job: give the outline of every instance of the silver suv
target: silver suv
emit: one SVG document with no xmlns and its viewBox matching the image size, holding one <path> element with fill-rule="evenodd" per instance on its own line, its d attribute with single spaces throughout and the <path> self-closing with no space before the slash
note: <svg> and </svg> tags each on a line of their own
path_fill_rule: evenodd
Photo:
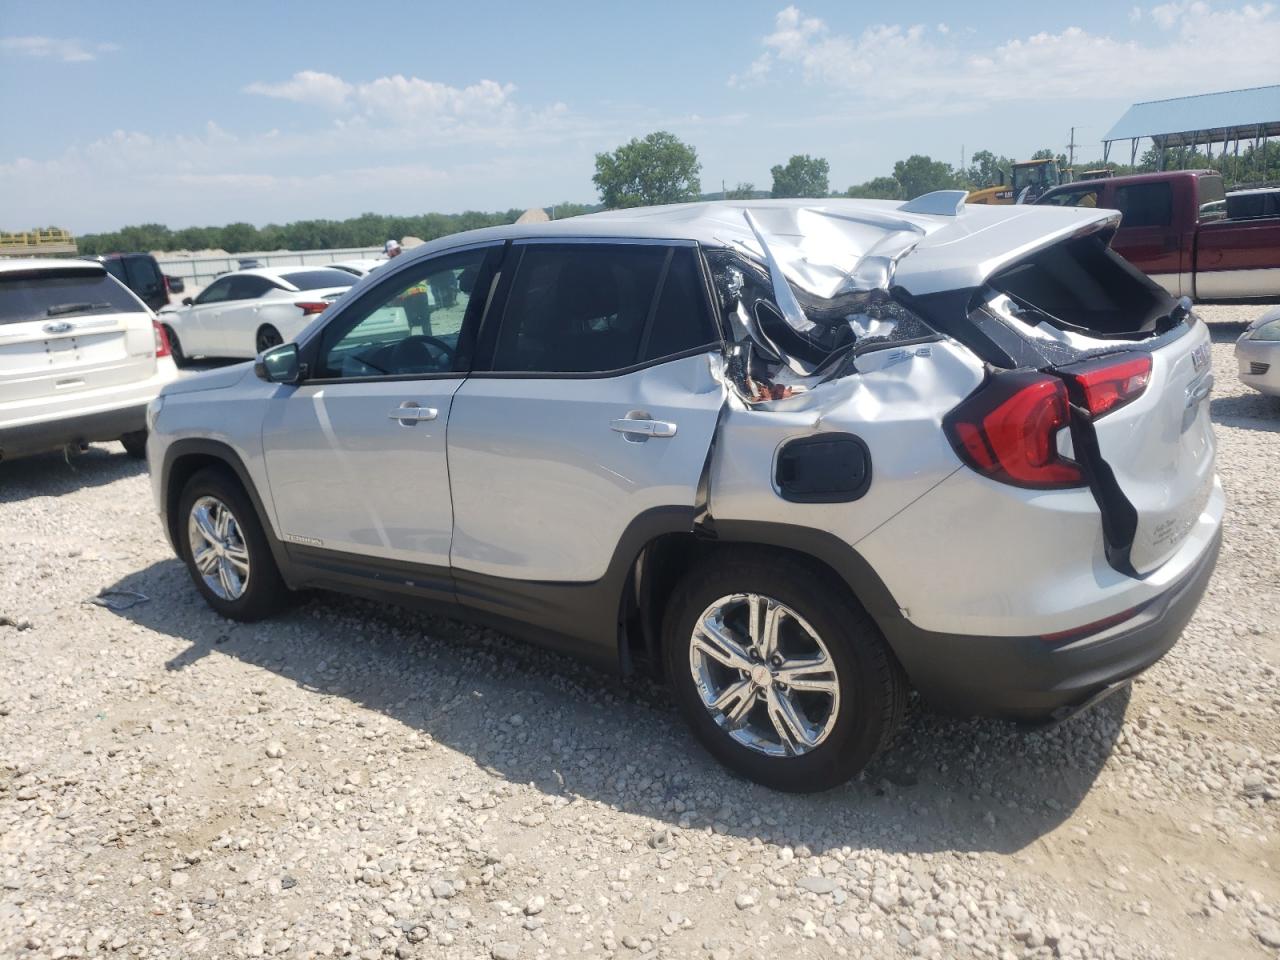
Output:
<svg viewBox="0 0 1280 960">
<path fill-rule="evenodd" d="M 264 352 L 256 361 L 174 383 L 151 407 L 149 453 L 155 498 L 171 541 L 207 602 L 223 616 L 250 621 L 280 610 L 294 589 L 317 587 L 447 609 L 585 657 L 608 669 L 663 675 L 701 742 L 740 774 L 782 790 L 821 790 L 846 780 L 889 742 L 911 687 L 940 709 L 1032 720 L 1057 720 L 1115 690 L 1167 652 L 1192 613 L 1216 562 L 1223 503 L 1206 400 L 1212 386 L 1206 325 L 1109 250 L 1114 211 L 965 205 L 949 191 L 904 203 L 842 200 L 709 203 L 625 211 L 461 234 L 426 244 L 364 278 L 292 342 Z"/>
</svg>

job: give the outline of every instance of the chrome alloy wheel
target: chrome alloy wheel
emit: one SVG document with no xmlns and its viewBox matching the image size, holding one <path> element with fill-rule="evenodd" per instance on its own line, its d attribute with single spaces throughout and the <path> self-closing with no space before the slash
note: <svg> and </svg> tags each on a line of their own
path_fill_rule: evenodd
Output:
<svg viewBox="0 0 1280 960">
<path fill-rule="evenodd" d="M 717 599 L 698 618 L 690 643 L 690 670 L 702 702 L 717 724 L 736 741 L 767 756 L 783 757 L 803 755 L 822 744 L 833 729 L 840 710 L 840 690 L 835 665 L 824 643 L 808 623 L 787 605 L 759 594 L 735 594 Z"/>
<path fill-rule="evenodd" d="M 250 574 L 249 554 L 239 523 L 228 506 L 213 496 L 201 496 L 192 506 L 188 521 L 188 537 L 193 561 L 205 584 L 215 595 L 224 600 L 235 600 L 241 598 L 247 588 Z"/>
</svg>

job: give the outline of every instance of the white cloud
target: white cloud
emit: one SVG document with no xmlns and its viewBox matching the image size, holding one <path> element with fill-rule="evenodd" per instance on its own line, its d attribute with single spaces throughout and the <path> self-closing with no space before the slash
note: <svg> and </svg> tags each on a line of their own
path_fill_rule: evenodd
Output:
<svg viewBox="0 0 1280 960">
<path fill-rule="evenodd" d="M 513 105 L 512 98 L 516 88 L 511 84 L 501 84 L 485 79 L 463 88 L 453 87 L 446 84 L 398 74 L 358 85 L 356 96 L 363 108 L 371 115 L 395 122 L 401 122 L 433 116 L 464 118 L 498 114 Z"/>
<path fill-rule="evenodd" d="M 290 80 L 277 83 L 254 82 L 244 87 L 244 92 L 304 103 L 310 103 L 334 109 L 344 106 L 353 88 L 339 77 L 327 73 L 305 70 L 294 74 Z"/>
<path fill-rule="evenodd" d="M 243 90 L 248 93 L 316 105 L 335 111 L 354 112 L 376 122 L 399 124 L 415 123 L 430 118 L 457 120 L 493 119 L 517 110 L 513 98 L 516 86 L 485 79 L 464 87 L 456 87 L 441 82 L 397 74 L 353 84 L 333 74 L 308 70 L 296 73 L 288 80 L 274 83 L 259 81 L 247 85 Z"/>
<path fill-rule="evenodd" d="M 1197 1 L 1166 3 L 1143 11 L 1137 7 L 1129 20 L 1143 23 L 1147 15 L 1159 27 L 1137 40 L 1121 40 L 1072 26 L 1056 33 L 1044 32 L 983 47 L 968 38 L 931 31 L 920 25 L 875 25 L 856 35 L 834 32 L 826 22 L 789 5 L 775 16 L 774 30 L 761 40 L 765 50 L 744 74 L 730 76 L 732 86 L 776 80 L 781 67 L 798 71 L 807 83 L 832 89 L 852 101 L 929 113 L 949 112 L 1015 100 L 1106 99 L 1160 97 L 1254 85 L 1280 45 L 1280 18 L 1271 4 L 1216 7 Z"/>
<path fill-rule="evenodd" d="M 40 58 L 56 59 L 65 62 L 79 62 L 95 60 L 100 53 L 114 52 L 120 49 L 116 43 L 106 43 L 88 44 L 76 38 L 56 38 L 44 36 L 11 36 L 0 38 L 0 49 L 7 53 Z"/>
</svg>

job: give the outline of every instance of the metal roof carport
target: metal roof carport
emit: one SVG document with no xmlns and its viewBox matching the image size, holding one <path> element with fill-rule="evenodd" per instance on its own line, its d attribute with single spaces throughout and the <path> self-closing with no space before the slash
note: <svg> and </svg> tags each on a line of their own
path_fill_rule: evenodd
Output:
<svg viewBox="0 0 1280 960">
<path fill-rule="evenodd" d="M 1255 149 L 1263 149 L 1264 168 L 1268 137 L 1280 134 L 1280 84 L 1261 87 L 1138 103 L 1131 106 L 1103 139 L 1104 159 L 1108 159 L 1112 143 L 1129 139 L 1131 147 L 1131 165 L 1135 163 L 1139 140 L 1151 138 L 1162 168 L 1165 148 L 1205 144 L 1212 158 L 1212 144 L 1222 143 L 1224 154 L 1228 143 L 1235 141 L 1237 154 L 1241 140 L 1253 141 Z"/>
</svg>

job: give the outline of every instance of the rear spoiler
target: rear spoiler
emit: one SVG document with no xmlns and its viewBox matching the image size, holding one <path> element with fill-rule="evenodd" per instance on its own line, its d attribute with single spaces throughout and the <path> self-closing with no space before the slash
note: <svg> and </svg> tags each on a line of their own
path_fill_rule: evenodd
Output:
<svg viewBox="0 0 1280 960">
<path fill-rule="evenodd" d="M 48 279 L 64 279 L 80 277 L 97 277 L 107 275 L 107 271 L 101 264 L 86 262 L 82 263 L 69 263 L 55 267 L 25 269 L 10 271 L 0 271 L 0 282 Z"/>
<path fill-rule="evenodd" d="M 957 215 L 956 223 L 921 240 L 910 254 L 900 261 L 895 272 L 895 282 L 914 296 L 981 287 L 991 277 L 1011 265 L 1045 248 L 1066 240 L 1097 235 L 1108 245 L 1120 224 L 1121 215 L 1118 211 L 1053 208 L 1054 213 L 1075 215 L 1045 217 L 1046 207 L 1026 207 L 1027 214 L 980 225 L 974 223 L 971 231 L 965 231 L 971 218 Z"/>
</svg>

